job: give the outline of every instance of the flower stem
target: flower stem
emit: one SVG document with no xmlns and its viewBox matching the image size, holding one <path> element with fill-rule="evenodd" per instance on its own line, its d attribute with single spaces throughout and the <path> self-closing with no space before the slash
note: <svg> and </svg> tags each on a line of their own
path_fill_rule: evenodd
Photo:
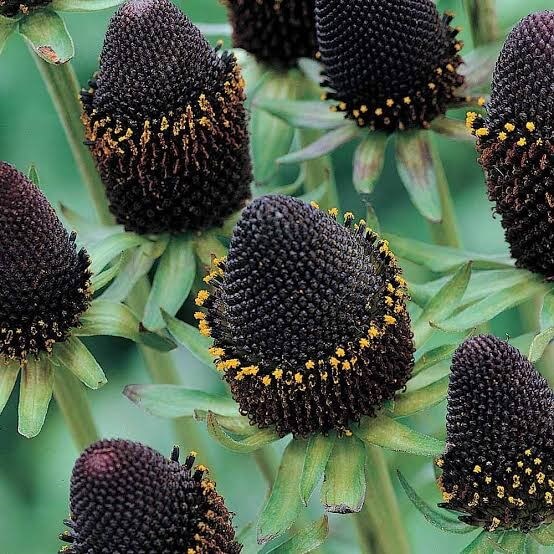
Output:
<svg viewBox="0 0 554 554">
<path fill-rule="evenodd" d="M 81 451 L 99 439 L 98 431 L 94 422 L 89 403 L 83 386 L 75 376 L 63 367 L 56 367 L 54 374 L 54 382 L 53 389 L 55 398 L 78 450 Z"/>
<path fill-rule="evenodd" d="M 384 455 L 381 449 L 377 447 L 367 447 L 367 488 L 366 499 L 362 511 L 355 516 L 360 534 L 364 543 L 364 552 L 374 551 L 383 554 L 407 554 L 411 551 L 403 524 L 398 504 Z"/>
<path fill-rule="evenodd" d="M 109 209 L 104 187 L 96 168 L 92 157 L 88 149 L 84 144 L 84 130 L 81 120 L 81 106 L 79 100 L 79 84 L 74 70 L 70 63 L 56 65 L 48 63 L 33 53 L 32 54 L 46 86 L 64 129 L 75 160 L 95 207 L 99 221 L 104 224 L 110 224 L 114 222 Z"/>
<path fill-rule="evenodd" d="M 465 0 L 465 6 L 470 23 L 474 46 L 476 47 L 481 46 L 498 41 L 500 34 L 497 17 L 495 4 L 495 0 Z"/>
</svg>

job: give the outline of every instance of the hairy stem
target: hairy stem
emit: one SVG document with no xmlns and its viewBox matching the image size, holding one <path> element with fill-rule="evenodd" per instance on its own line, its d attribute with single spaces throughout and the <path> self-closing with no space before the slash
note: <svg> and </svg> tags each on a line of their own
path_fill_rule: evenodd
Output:
<svg viewBox="0 0 554 554">
<path fill-rule="evenodd" d="M 79 100 L 79 84 L 74 70 L 70 63 L 58 65 L 49 64 L 33 53 L 35 61 L 63 126 L 76 163 L 93 202 L 99 221 L 104 224 L 114 223 L 109 209 L 104 187 L 96 168 L 94 161 L 88 149 L 84 144 L 84 132 L 81 120 L 81 106 Z"/>
<path fill-rule="evenodd" d="M 495 0 L 465 0 L 465 6 L 470 23 L 473 40 L 475 47 L 481 46 L 498 41 L 500 36 L 500 32 L 497 19 Z"/>
<path fill-rule="evenodd" d="M 54 396 L 63 416 L 76 446 L 80 452 L 99 439 L 99 435 L 94 422 L 88 399 L 85 392 L 84 387 L 78 379 L 71 373 L 63 367 L 56 367 L 54 374 L 54 387 L 53 385 Z"/>
</svg>

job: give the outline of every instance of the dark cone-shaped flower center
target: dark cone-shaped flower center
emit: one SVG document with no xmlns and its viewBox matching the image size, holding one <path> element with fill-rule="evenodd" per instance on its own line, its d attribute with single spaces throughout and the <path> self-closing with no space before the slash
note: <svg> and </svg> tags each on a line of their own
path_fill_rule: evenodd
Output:
<svg viewBox="0 0 554 554">
<path fill-rule="evenodd" d="M 43 7 L 51 3 L 51 0 L 0 0 L 0 16 L 13 17 L 21 14 L 24 15 L 35 9 Z"/>
<path fill-rule="evenodd" d="M 111 19 L 103 48 L 99 70 L 88 91 L 82 93 L 87 140 L 96 160 L 106 187 L 112 211 L 126 228 L 141 233 L 182 232 L 216 226 L 240 207 L 249 196 L 252 178 L 244 105 L 243 82 L 234 56 L 225 52 L 220 56 L 206 41 L 195 26 L 168 0 L 128 0 Z"/>
<path fill-rule="evenodd" d="M 71 327 L 79 325 L 79 316 L 87 309 L 90 298 L 89 283 L 90 273 L 88 268 L 90 263 L 87 253 L 83 250 L 77 251 L 75 244 L 75 235 L 68 234 L 45 197 L 37 187 L 22 174 L 10 165 L 0 162 L 0 360 L 18 359 L 24 361 L 28 356 L 51 351 L 53 343 L 65 340 Z"/>
<path fill-rule="evenodd" d="M 410 128 L 427 128 L 433 119 L 446 111 L 449 106 L 460 101 L 454 94 L 464 79 L 456 72 L 462 61 L 459 54 L 463 44 L 455 38 L 459 30 L 450 27 L 451 15 L 440 16 L 432 0 L 316 0 L 316 20 L 317 36 L 326 79 L 323 84 L 332 90 L 326 97 L 340 101 L 336 108 L 359 125 L 390 132 Z"/>
<path fill-rule="evenodd" d="M 72 554 L 108 553 L 189 554 L 237 554 L 242 548 L 235 541 L 230 515 L 221 497 L 216 493 L 214 483 L 205 477 L 206 468 L 199 466 L 194 468 L 195 454 L 191 453 L 182 466 L 178 461 L 178 449 L 169 460 L 157 452 L 141 444 L 120 440 L 105 440 L 94 444 L 86 450 L 76 462 L 71 479 L 71 519 L 65 522 L 70 529 L 59 537 L 71 545 L 62 551 Z"/>
<path fill-rule="evenodd" d="M 471 111 L 467 119 L 468 126 L 477 137 L 481 163 L 487 176 L 488 193 L 502 219 L 502 223 L 513 255 L 519 266 L 544 274 L 547 278 L 554 278 L 554 46 L 554 11 L 544 11 L 526 17 L 511 32 L 501 52 L 494 74 L 491 97 L 485 119 Z"/>
<path fill-rule="evenodd" d="M 443 470 L 440 482 L 445 502 L 442 506 L 462 513 L 461 520 L 490 530 L 514 528 L 526 532 L 554 518 L 554 393 L 528 360 L 516 349 L 505 342 L 491 336 L 480 336 L 467 340 L 454 355 L 448 397 L 447 426 L 447 451 L 437 463 Z"/>
<path fill-rule="evenodd" d="M 233 42 L 235 47 L 242 48 L 251 53 L 259 60 L 277 68 L 287 68 L 295 66 L 299 58 L 305 57 L 314 58 L 317 49 L 316 45 L 314 13 L 314 0 L 224 0 L 230 14 L 233 30 Z"/>
<path fill-rule="evenodd" d="M 297 200 L 282 196 L 267 196 L 256 200 L 246 208 L 234 231 L 227 261 L 215 260 L 216 267 L 205 280 L 215 286 L 212 292 L 202 291 L 196 301 L 208 311 L 196 313 L 202 332 L 214 338 L 213 355 L 218 358 L 217 367 L 223 371 L 242 412 L 260 427 L 274 426 L 280 434 L 292 433 L 303 436 L 319 431 L 342 430 L 365 415 L 370 415 L 407 382 L 412 366 L 413 348 L 409 317 L 405 308 L 405 283 L 387 244 L 366 228 L 363 222 L 351 228 L 353 216 L 346 213 L 344 226 L 337 223 L 335 209 L 328 214 Z"/>
</svg>

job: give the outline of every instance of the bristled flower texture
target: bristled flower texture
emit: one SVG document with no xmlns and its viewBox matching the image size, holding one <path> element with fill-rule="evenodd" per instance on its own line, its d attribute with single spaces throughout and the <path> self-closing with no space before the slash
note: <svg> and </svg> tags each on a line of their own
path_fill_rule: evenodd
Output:
<svg viewBox="0 0 554 554">
<path fill-rule="evenodd" d="M 301 201 L 286 196 L 270 195 L 255 200 L 244 210 L 232 236 L 228 258 L 214 261 L 214 269 L 204 280 L 214 288 L 199 292 L 196 303 L 207 309 L 196 313 L 201 332 L 214 338 L 212 353 L 244 415 L 261 428 L 273 427 L 281 435 L 307 436 L 313 433 L 334 430 L 349 433 L 348 427 L 365 415 L 371 415 L 405 385 L 411 373 L 414 350 L 409 316 L 406 310 L 406 283 L 387 243 L 366 227 L 363 221 L 354 225 L 353 213 L 344 214 L 344 225 L 337 223 L 337 209 L 324 212 Z"/>
<path fill-rule="evenodd" d="M 518 24 L 509 35 L 498 60 L 493 78 L 491 98 L 484 118 L 474 112 L 468 112 L 467 125 L 477 137 L 480 162 L 486 173 L 489 199 L 495 203 L 495 210 L 501 217 L 507 240 L 518 266 L 543 274 L 548 278 L 554 278 L 554 45 L 554 10 L 530 14 Z"/>
<path fill-rule="evenodd" d="M 449 26 L 454 15 L 447 13 L 441 16 L 432 0 L 316 0 L 316 28 L 320 54 L 324 69 L 324 86 L 331 90 L 324 97 L 339 102 L 333 109 L 342 112 L 361 127 L 390 132 L 406 129 L 428 128 L 433 119 L 445 113 L 448 108 L 466 101 L 465 96 L 457 96 L 457 90 L 465 81 L 457 70 L 462 62 L 460 55 L 463 43 L 456 38 L 460 29 Z"/>
<path fill-rule="evenodd" d="M 75 234 L 68 234 L 48 201 L 39 189 L 26 177 L 9 164 L 0 161 L 0 361 L 19 360 L 23 365 L 28 357 L 51 352 L 53 345 L 66 339 L 71 328 L 79 325 L 79 317 L 88 307 L 91 299 L 90 284 L 89 257 L 84 249 L 77 250 L 75 243 Z"/>
<path fill-rule="evenodd" d="M 99 72 L 89 83 L 91 89 L 82 93 L 86 138 L 106 186 L 111 210 L 126 229 L 140 233 L 181 233 L 220 225 L 224 219 L 241 207 L 249 196 L 252 177 L 242 77 L 234 55 L 226 52 L 220 54 L 212 48 L 186 16 L 168 0 L 127 0 L 111 19 L 101 55 Z"/>
<path fill-rule="evenodd" d="M 14 17 L 20 15 L 25 15 L 38 8 L 46 6 L 51 3 L 51 0 L 0 0 L 0 15 L 7 17 Z"/>
<path fill-rule="evenodd" d="M 233 30 L 233 45 L 253 54 L 257 59 L 271 67 L 286 69 L 293 67 L 297 64 L 298 59 L 303 57 L 314 58 L 317 50 L 316 41 L 314 9 L 315 0 L 222 0 L 228 10 Z"/>
<path fill-rule="evenodd" d="M 527 532 L 554 519 L 554 394 L 547 382 L 518 350 L 507 343 L 492 336 L 480 336 L 466 340 L 454 355 L 448 395 L 447 420 L 447 448 L 445 454 L 436 462 L 443 471 L 439 481 L 443 492 L 444 503 L 440 506 L 461 513 L 460 519 L 468 524 L 483 527 L 488 530 L 511 529 Z"/>
<path fill-rule="evenodd" d="M 230 515 L 221 496 L 217 495 L 214 482 L 206 478 L 207 469 L 201 465 L 194 467 L 196 453 L 191 453 L 183 464 L 179 464 L 179 450 L 175 448 L 170 459 L 141 444 L 122 440 L 102 440 L 90 446 L 76 462 L 71 479 L 70 505 L 71 517 L 64 522 L 70 529 L 59 536 L 70 544 L 59 551 L 68 554 L 194 554 L 238 554 L 242 548 L 234 539 L 235 534 Z"/>
</svg>

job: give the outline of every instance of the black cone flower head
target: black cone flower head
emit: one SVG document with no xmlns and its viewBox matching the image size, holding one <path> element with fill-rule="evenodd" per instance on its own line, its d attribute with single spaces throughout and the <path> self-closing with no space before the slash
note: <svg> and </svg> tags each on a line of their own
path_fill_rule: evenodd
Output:
<svg viewBox="0 0 554 554">
<path fill-rule="evenodd" d="M 86 137 L 105 183 L 112 211 L 127 229 L 141 233 L 180 233 L 219 225 L 249 197 L 252 178 L 243 90 L 244 84 L 234 56 L 228 53 L 218 54 L 185 15 L 168 0 L 128 0 L 113 16 L 106 36 L 97 77 L 90 82 L 90 89 L 82 94 Z"/>
<path fill-rule="evenodd" d="M 214 338 L 212 353 L 217 359 L 217 367 L 223 372 L 242 413 L 249 416 L 251 422 L 263 428 L 273 426 L 280 435 L 292 432 L 296 437 L 335 429 L 341 432 L 364 415 L 374 415 L 374 411 L 406 384 L 413 364 L 413 347 L 409 316 L 405 307 L 406 295 L 405 282 L 388 245 L 362 223 L 352 226 L 353 214 L 346 213 L 344 226 L 336 221 L 336 210 L 325 213 L 296 199 L 279 195 L 260 197 L 246 208 L 234 231 L 227 261 L 215 260 L 215 268 L 204 280 L 214 285 L 213 292 L 201 291 L 196 303 L 207 308 L 207 313 L 197 312 L 201 332 Z"/>
<path fill-rule="evenodd" d="M 79 316 L 87 309 L 90 300 L 89 281 L 90 276 L 89 267 L 90 261 L 85 251 L 76 249 L 74 234 L 69 235 L 41 191 L 22 174 L 9 164 L 0 162 L 0 361 L 15 359 L 23 362 L 29 356 L 51 351 L 53 344 L 67 339 L 70 328 L 79 325 Z"/>
<path fill-rule="evenodd" d="M 489 196 L 500 216 L 511 251 L 519 266 L 554 279 L 554 39 L 554 11 L 545 11 L 530 15 L 521 21 L 510 34 L 502 50 L 494 73 L 491 98 L 485 119 L 473 112 L 468 113 L 467 125 L 477 137 L 481 163 L 486 173 Z"/>
<path fill-rule="evenodd" d="M 434 118 L 444 113 L 450 105 L 460 101 L 455 95 L 457 88 L 463 84 L 463 77 L 456 72 L 462 61 L 459 52 L 463 45 L 455 38 L 459 30 L 449 26 L 453 15 L 447 14 L 441 16 L 432 0 L 316 0 L 316 24 L 319 47 L 326 77 L 323 84 L 332 90 L 326 96 L 339 102 L 336 108 L 363 127 L 391 132 L 411 128 L 427 128 Z"/>
<path fill-rule="evenodd" d="M 0 15 L 7 17 L 13 17 L 22 14 L 27 14 L 31 11 L 38 8 L 43 7 L 51 3 L 51 0 L 0 0 Z"/>
<path fill-rule="evenodd" d="M 271 66 L 285 69 L 295 66 L 299 58 L 304 57 L 313 58 L 317 50 L 316 44 L 314 8 L 315 0 L 222 0 L 228 9 L 233 29 L 233 43 L 235 47 L 242 48 L 251 53 L 259 60 Z"/>
<path fill-rule="evenodd" d="M 454 354 L 448 397 L 446 454 L 436 462 L 443 470 L 440 482 L 445 502 L 442 506 L 462 513 L 461 521 L 490 530 L 501 529 L 515 529 L 525 532 L 554 520 L 554 393 L 528 360 L 514 347 L 492 336 L 480 336 L 467 340 Z"/>
<path fill-rule="evenodd" d="M 214 483 L 205 477 L 206 468 L 201 465 L 194 467 L 195 453 L 191 453 L 182 465 L 178 462 L 179 450 L 175 448 L 170 460 L 142 444 L 121 440 L 104 440 L 91 445 L 77 460 L 72 474 L 70 500 L 71 518 L 64 523 L 71 529 L 59 536 L 71 545 L 59 551 L 68 554 L 203 554 L 238 554 L 242 547 L 235 541 L 231 518 L 222 498 L 216 493 Z"/>
</svg>

